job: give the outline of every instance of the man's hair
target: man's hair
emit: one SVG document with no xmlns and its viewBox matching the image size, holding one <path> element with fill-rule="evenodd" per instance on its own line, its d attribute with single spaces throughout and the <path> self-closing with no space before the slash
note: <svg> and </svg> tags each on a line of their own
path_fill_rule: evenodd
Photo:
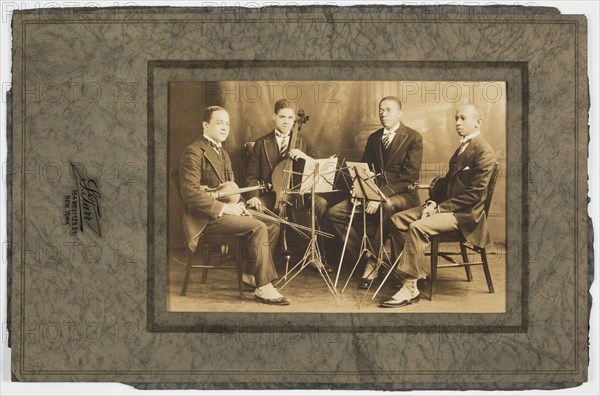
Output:
<svg viewBox="0 0 600 396">
<path fill-rule="evenodd" d="M 203 121 L 210 123 L 212 116 L 213 113 L 217 111 L 226 111 L 223 107 L 219 106 L 209 106 L 205 108 L 203 116 Z"/>
<path fill-rule="evenodd" d="M 482 120 L 483 120 L 483 113 L 480 107 L 472 103 L 469 103 L 459 106 L 458 109 L 465 107 L 463 108 L 470 108 L 477 119 Z"/>
<path fill-rule="evenodd" d="M 380 106 L 382 102 L 387 100 L 389 101 L 393 101 L 397 103 L 400 110 L 402 109 L 402 104 L 399 98 L 395 96 L 386 96 L 380 100 L 379 104 Z"/>
<path fill-rule="evenodd" d="M 295 109 L 295 104 L 292 102 L 288 100 L 284 99 L 280 99 L 275 103 L 274 108 L 274 114 L 278 114 L 279 111 L 283 109 L 288 108 Z"/>
</svg>

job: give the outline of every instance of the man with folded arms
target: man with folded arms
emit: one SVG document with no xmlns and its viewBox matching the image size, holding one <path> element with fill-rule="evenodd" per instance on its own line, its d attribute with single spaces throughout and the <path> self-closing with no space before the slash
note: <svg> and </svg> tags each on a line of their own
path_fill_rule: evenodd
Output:
<svg viewBox="0 0 600 396">
<path fill-rule="evenodd" d="M 480 135 L 480 126 L 482 122 L 482 113 L 476 106 L 469 104 L 458 108 L 455 117 L 456 129 L 460 138 L 460 146 L 451 158 L 446 176 L 448 183 L 447 195 L 448 199 L 442 202 L 428 201 L 423 208 L 419 206 L 396 214 L 391 218 L 390 233 L 395 254 L 403 253 L 397 269 L 406 279 L 401 289 L 389 299 L 381 301 L 380 307 L 401 307 L 418 302 L 420 295 L 416 281 L 427 276 L 424 270 L 425 258 L 425 251 L 431 236 L 452 231 L 459 231 L 467 242 L 479 246 L 485 246 L 489 241 L 489 236 L 486 217 L 484 209 L 488 186 L 496 161 L 493 149 Z"/>
</svg>

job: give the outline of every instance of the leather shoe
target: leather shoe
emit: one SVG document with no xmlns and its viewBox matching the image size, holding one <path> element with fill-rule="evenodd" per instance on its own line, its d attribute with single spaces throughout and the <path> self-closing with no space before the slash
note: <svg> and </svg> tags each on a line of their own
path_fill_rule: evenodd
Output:
<svg viewBox="0 0 600 396">
<path fill-rule="evenodd" d="M 283 306 L 288 305 L 292 302 L 289 298 L 282 296 L 277 298 L 271 299 L 261 297 L 255 294 L 255 298 L 260 302 L 265 304 Z"/>
<path fill-rule="evenodd" d="M 335 268 L 329 265 L 324 265 L 325 269 L 327 273 L 327 274 L 331 275 L 336 273 L 336 272 Z"/>
<path fill-rule="evenodd" d="M 246 291 L 255 291 L 256 287 L 255 286 L 250 284 L 246 282 L 242 282 L 243 286 L 243 290 Z"/>
<path fill-rule="evenodd" d="M 429 287 L 430 277 L 428 276 L 424 277 L 426 278 L 422 278 L 417 280 L 417 288 L 420 290 L 426 289 Z M 402 287 L 402 283 L 397 283 L 393 286 L 398 289 L 399 289 Z"/>
<path fill-rule="evenodd" d="M 420 289 L 425 289 L 429 287 L 430 278 L 431 277 L 427 276 L 424 278 L 418 279 L 417 282 L 417 287 Z"/>
<path fill-rule="evenodd" d="M 368 289 L 370 284 L 371 284 L 371 280 L 370 280 L 366 278 L 361 278 L 359 281 L 358 289 L 364 289 L 364 290 Z"/>
<path fill-rule="evenodd" d="M 325 270 L 327 274 L 331 275 L 336 273 L 335 269 L 331 266 L 327 265 L 324 265 L 324 270 Z M 316 271 L 314 272 L 319 272 L 319 268 L 313 265 L 310 265 L 311 270 Z"/>
<path fill-rule="evenodd" d="M 411 299 L 407 300 L 398 300 L 391 298 L 387 300 L 382 300 L 379 305 L 380 307 L 393 308 L 397 308 L 402 307 L 413 304 L 418 302 L 420 298 L 420 294 L 415 297 Z"/>
</svg>

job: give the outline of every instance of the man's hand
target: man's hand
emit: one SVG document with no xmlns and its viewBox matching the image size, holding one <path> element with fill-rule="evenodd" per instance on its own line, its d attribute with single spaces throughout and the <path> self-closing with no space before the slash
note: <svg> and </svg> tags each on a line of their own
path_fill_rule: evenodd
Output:
<svg viewBox="0 0 600 396">
<path fill-rule="evenodd" d="M 429 217 L 434 214 L 438 213 L 437 209 L 437 205 L 434 201 L 429 201 L 423 210 L 422 213 L 421 219 L 423 219 Z"/>
<path fill-rule="evenodd" d="M 263 205 L 259 198 L 257 197 L 252 197 L 254 198 L 250 198 L 247 202 L 247 206 L 250 208 L 256 209 L 260 209 Z"/>
<path fill-rule="evenodd" d="M 247 214 L 246 208 L 245 208 L 243 203 L 229 203 L 224 205 L 223 215 L 224 214 L 235 216 L 239 216 Z"/>
<path fill-rule="evenodd" d="M 301 158 L 306 160 L 311 158 L 309 156 L 299 149 L 291 149 L 289 152 L 290 159 L 297 160 Z"/>
<path fill-rule="evenodd" d="M 366 211 L 368 214 L 372 214 L 376 213 L 380 205 L 380 202 L 376 201 L 369 201 L 367 204 Z"/>
</svg>

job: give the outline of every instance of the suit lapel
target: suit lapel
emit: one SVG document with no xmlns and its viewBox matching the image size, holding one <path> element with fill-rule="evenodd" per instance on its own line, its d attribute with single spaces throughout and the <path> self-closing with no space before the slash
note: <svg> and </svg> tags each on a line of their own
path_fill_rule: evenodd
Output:
<svg viewBox="0 0 600 396">
<path fill-rule="evenodd" d="M 272 172 L 274 167 L 271 158 L 277 158 L 279 153 L 278 147 L 274 129 L 267 137 L 263 142 L 264 148 L 265 153 L 267 161 Z"/>
<path fill-rule="evenodd" d="M 462 154 L 458 156 L 457 161 L 457 167 L 458 169 L 462 169 L 466 164 L 469 164 L 472 157 L 474 153 L 475 147 L 478 143 L 477 138 L 474 138 L 469 141 L 469 143 Z"/>
<path fill-rule="evenodd" d="M 231 160 L 227 151 L 223 149 L 223 153 L 225 161 L 225 167 L 224 171 L 225 175 L 225 181 L 234 181 L 234 177 L 231 162 Z"/>
<path fill-rule="evenodd" d="M 223 171 L 219 165 L 219 159 L 218 155 L 215 151 L 210 145 L 210 144 L 206 139 L 202 138 L 200 145 L 204 153 L 204 156 L 213 168 L 215 173 L 221 182 L 225 182 L 225 176 L 223 173 Z"/>
<path fill-rule="evenodd" d="M 453 156 L 454 162 L 455 160 L 455 165 L 454 169 L 451 169 L 451 173 L 450 177 L 451 179 L 459 172 L 463 169 L 465 165 L 469 164 L 472 157 L 474 153 L 475 147 L 478 143 L 477 138 L 472 138 L 462 154 L 458 155 L 460 147 L 456 150 Z"/>
<path fill-rule="evenodd" d="M 405 130 L 402 123 L 393 139 L 390 146 L 386 164 L 385 163 L 386 168 L 391 164 L 394 157 L 407 139 L 408 135 Z"/>
<path fill-rule="evenodd" d="M 382 128 L 376 132 L 377 134 L 377 138 L 375 141 L 376 144 L 375 153 L 379 168 L 383 171 L 385 169 L 384 166 L 382 147 L 381 141 L 383 134 L 384 129 Z"/>
</svg>

